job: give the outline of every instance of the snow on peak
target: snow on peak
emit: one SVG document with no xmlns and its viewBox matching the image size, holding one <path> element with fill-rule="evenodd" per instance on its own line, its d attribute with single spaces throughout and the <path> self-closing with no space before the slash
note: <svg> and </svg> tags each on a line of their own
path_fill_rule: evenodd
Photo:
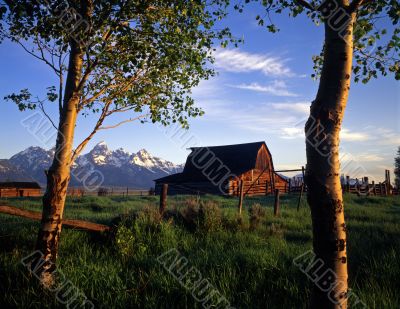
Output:
<svg viewBox="0 0 400 309">
<path fill-rule="evenodd" d="M 143 167 L 151 170 L 152 169 L 157 168 L 162 170 L 166 172 L 169 172 L 175 169 L 176 169 L 176 167 L 173 163 L 151 155 L 146 149 L 142 149 L 132 156 L 132 163 Z"/>
<path fill-rule="evenodd" d="M 53 150 L 46 150 L 40 147 L 36 146 L 32 146 L 14 155 L 10 158 L 10 162 L 14 165 L 18 167 L 31 167 L 34 169 L 39 169 L 50 164 L 53 158 L 54 154 Z"/>
<path fill-rule="evenodd" d="M 86 153 L 78 157 L 72 166 L 73 170 L 88 171 L 96 169 L 105 175 L 106 181 L 114 185 L 118 184 L 135 183 L 136 186 L 142 187 L 153 186 L 152 180 L 169 174 L 178 172 L 182 170 L 182 166 L 173 163 L 151 155 L 146 149 L 142 149 L 137 152 L 131 153 L 121 148 L 114 150 L 109 149 L 104 141 L 96 145 Z M 44 184 L 46 181 L 43 171 L 49 168 L 53 160 L 55 149 L 46 150 L 40 147 L 29 147 L 29 148 L 16 154 L 4 162 L 0 160 L 0 177 L 10 174 L 11 175 L 22 173 L 26 173 L 26 177 L 20 179 L 35 179 Z"/>
<path fill-rule="evenodd" d="M 124 167 L 131 168 L 145 168 L 152 172 L 161 171 L 168 173 L 175 172 L 182 167 L 180 166 L 152 155 L 145 149 L 141 149 L 135 153 L 131 153 L 121 148 L 114 150 L 110 150 L 105 142 L 103 141 L 94 146 L 92 150 L 85 154 L 78 157 L 74 163 L 73 168 L 82 167 L 88 164 L 92 164 L 100 166 L 111 166 L 120 168 Z M 43 169 L 51 164 L 54 153 L 54 148 L 47 151 L 39 147 L 33 147 L 33 146 L 13 156 L 10 160 L 18 166 L 29 166 L 33 169 Z"/>
<path fill-rule="evenodd" d="M 111 155 L 112 152 L 108 149 L 107 144 L 103 141 L 95 145 L 95 146 L 88 154 L 87 156 L 91 157 L 92 161 L 97 164 L 100 165 L 107 164 L 107 157 Z"/>
<path fill-rule="evenodd" d="M 101 141 L 95 146 L 106 146 L 107 148 L 107 145 L 105 141 Z"/>
<path fill-rule="evenodd" d="M 95 145 L 93 149 L 92 148 L 92 152 L 94 150 L 104 151 L 108 151 L 108 147 L 106 143 L 103 141 Z"/>
<path fill-rule="evenodd" d="M 144 159 L 147 158 L 151 158 L 152 156 L 146 149 L 142 149 L 140 150 L 136 153 L 136 157 L 137 156 Z"/>
</svg>

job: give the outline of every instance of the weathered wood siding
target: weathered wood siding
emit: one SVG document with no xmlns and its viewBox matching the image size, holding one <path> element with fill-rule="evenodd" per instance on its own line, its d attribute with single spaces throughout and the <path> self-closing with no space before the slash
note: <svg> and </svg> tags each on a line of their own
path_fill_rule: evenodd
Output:
<svg viewBox="0 0 400 309">
<path fill-rule="evenodd" d="M 274 190 L 276 188 L 280 189 L 281 192 L 287 192 L 288 188 L 288 182 L 283 179 L 274 173 L 272 159 L 268 151 L 264 145 L 263 145 L 258 152 L 256 161 L 256 165 L 255 169 L 253 169 L 241 175 L 240 175 L 238 179 L 231 179 L 229 186 L 229 195 L 239 196 L 239 181 L 242 180 L 244 181 L 244 194 L 247 196 L 262 195 L 266 195 L 271 194 Z"/>
<path fill-rule="evenodd" d="M 1 189 L 0 190 L 0 197 L 37 197 L 42 196 L 42 194 L 41 189 L 34 189 L 14 188 L 3 188 Z"/>
</svg>

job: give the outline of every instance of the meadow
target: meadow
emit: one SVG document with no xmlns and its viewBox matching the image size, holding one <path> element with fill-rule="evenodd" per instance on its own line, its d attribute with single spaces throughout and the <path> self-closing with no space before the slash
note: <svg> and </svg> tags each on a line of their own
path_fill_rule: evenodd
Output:
<svg viewBox="0 0 400 309">
<path fill-rule="evenodd" d="M 254 197 L 245 199 L 242 217 L 237 216 L 237 199 L 213 196 L 190 197 L 186 196 L 168 196 L 168 211 L 163 219 L 158 214 L 158 196 L 133 197 L 96 197 L 68 198 L 65 215 L 69 219 L 80 219 L 116 226 L 112 233 L 102 235 L 65 228 L 62 232 L 58 265 L 63 274 L 98 308 L 202 308 L 201 304 L 156 259 L 170 249 L 176 248 L 213 286 L 234 308 L 306 308 L 312 284 L 304 273 L 293 264 L 293 259 L 311 249 L 312 242 L 310 212 L 304 199 L 297 212 L 297 196 L 281 196 L 281 216 L 273 217 L 273 197 Z M 345 210 L 348 233 L 349 285 L 354 293 L 370 308 L 400 308 L 399 292 L 400 278 L 400 197 L 358 197 L 354 195 L 345 195 Z M 53 292 L 40 288 L 37 281 L 19 261 L 33 251 L 39 223 L 31 220 L 0 214 L 0 308 L 65 308 L 56 298 Z M 0 203 L 40 211 L 40 198 L 16 198 L 12 199 L 0 199 Z"/>
</svg>

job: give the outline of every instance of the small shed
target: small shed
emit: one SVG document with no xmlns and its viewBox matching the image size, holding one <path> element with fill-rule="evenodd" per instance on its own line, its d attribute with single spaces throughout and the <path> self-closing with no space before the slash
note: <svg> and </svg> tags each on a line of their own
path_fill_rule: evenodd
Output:
<svg viewBox="0 0 400 309">
<path fill-rule="evenodd" d="M 0 197 L 37 197 L 42 195 L 41 188 L 39 184 L 35 182 L 0 182 Z"/>
<path fill-rule="evenodd" d="M 171 175 L 154 180 L 156 184 L 155 188 L 156 194 L 160 193 L 163 184 L 168 184 L 168 194 L 207 194 L 230 195 L 237 196 L 240 192 L 240 182 L 243 181 L 243 187 L 244 195 L 266 195 L 272 193 L 277 187 L 282 192 L 286 191 L 288 187 L 288 180 L 275 172 L 271 154 L 265 142 L 256 142 L 252 143 L 218 146 L 202 147 L 196 147 L 190 148 L 191 152 L 187 158 L 183 172 Z"/>
</svg>

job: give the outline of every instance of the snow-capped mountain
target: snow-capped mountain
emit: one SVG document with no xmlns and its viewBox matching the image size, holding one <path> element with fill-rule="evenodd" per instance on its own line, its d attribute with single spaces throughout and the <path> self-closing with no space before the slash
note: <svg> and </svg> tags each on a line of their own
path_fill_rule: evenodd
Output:
<svg viewBox="0 0 400 309">
<path fill-rule="evenodd" d="M 142 167 L 150 170 L 155 169 L 160 169 L 167 173 L 176 172 L 177 172 L 177 169 L 180 170 L 184 167 L 181 165 L 178 166 L 169 161 L 167 161 L 157 157 L 154 157 L 148 152 L 144 149 L 140 149 L 137 153 L 133 155 L 131 161 L 132 163 Z"/>
<path fill-rule="evenodd" d="M 49 150 L 47 151 L 39 147 L 29 147 L 23 151 L 18 153 L 13 156 L 8 160 L 11 165 L 22 170 L 32 178 L 40 182 L 45 182 L 45 175 L 44 171 L 50 167 L 54 154 L 54 149 Z"/>
<path fill-rule="evenodd" d="M 17 167 L 12 165 L 9 161 L 10 160 L 6 160 L 2 159 L 4 160 L 0 160 L 0 181 L 32 181 L 33 179 L 21 169 Z"/>
<path fill-rule="evenodd" d="M 146 169 L 150 171 L 157 172 L 161 170 L 168 174 L 177 172 L 175 170 L 181 170 L 182 166 L 173 163 L 151 155 L 147 150 L 143 149 L 140 150 L 136 153 L 130 153 L 121 148 L 114 151 L 109 150 L 109 149 L 105 142 L 100 142 L 88 153 L 80 157 L 76 160 L 77 166 L 83 166 L 89 163 L 99 166 L 107 165 L 117 167 L 128 166 L 132 166 Z"/>
<path fill-rule="evenodd" d="M 100 142 L 92 150 L 85 154 L 78 157 L 73 166 L 71 181 L 71 185 L 81 186 L 78 179 L 73 175 L 82 175 L 94 170 L 101 173 L 104 177 L 103 185 L 108 186 L 126 186 L 140 188 L 148 188 L 154 186 L 153 180 L 170 174 L 179 172 L 183 169 L 183 165 L 177 165 L 173 163 L 151 155 L 147 150 L 142 149 L 135 153 L 128 152 L 121 148 L 114 150 L 110 150 L 105 142 Z M 43 184 L 46 182 L 44 170 L 48 169 L 52 161 L 54 154 L 54 149 L 47 151 L 39 147 L 30 147 L 25 150 L 13 156 L 8 160 L 2 160 L 6 161 L 14 167 L 23 171 L 37 181 Z M 0 178 L 2 173 L 0 168 Z"/>
</svg>

